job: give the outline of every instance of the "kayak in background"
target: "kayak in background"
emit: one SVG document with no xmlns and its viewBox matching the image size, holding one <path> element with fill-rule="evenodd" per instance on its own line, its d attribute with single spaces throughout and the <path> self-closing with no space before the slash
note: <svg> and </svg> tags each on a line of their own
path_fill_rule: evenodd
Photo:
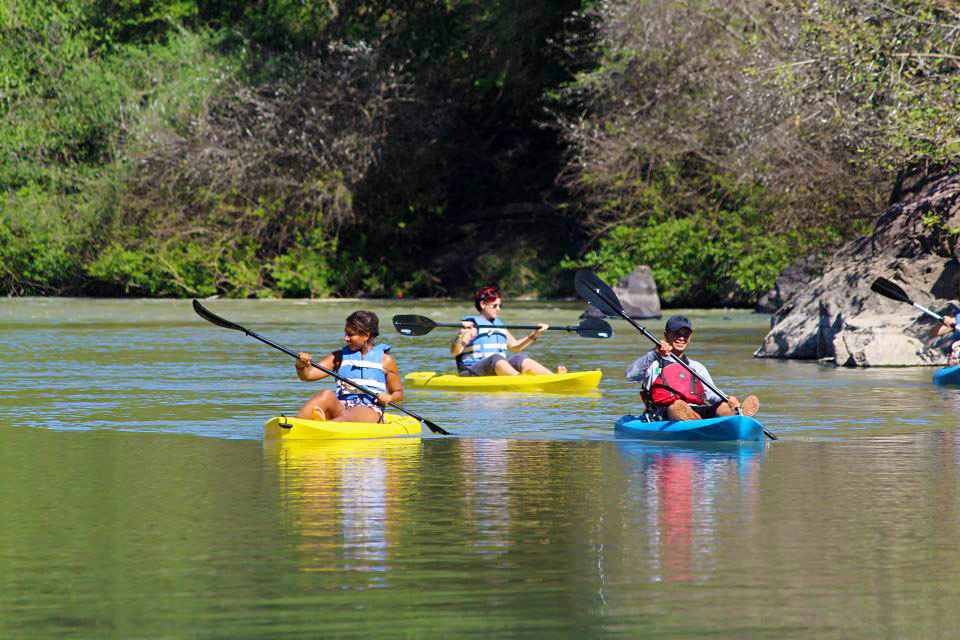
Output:
<svg viewBox="0 0 960 640">
<path fill-rule="evenodd" d="M 320 440 L 378 438 L 407 435 L 419 435 L 422 430 L 420 422 L 412 417 L 386 414 L 384 423 L 323 421 L 281 416 L 273 418 L 264 425 L 264 440 Z"/>
<path fill-rule="evenodd" d="M 460 376 L 456 374 L 442 374 L 435 372 L 418 372 L 407 374 L 404 378 L 404 383 L 410 387 L 460 391 L 478 391 L 482 392 L 505 391 L 525 392 L 530 391 L 578 391 L 596 389 L 603 375 L 601 370 L 583 372 L 542 375 L 490 376 Z"/>
<path fill-rule="evenodd" d="M 336 473 L 343 461 L 382 462 L 388 459 L 396 462 L 403 461 L 407 464 L 420 465 L 420 445 L 423 438 L 412 436 L 405 437 L 354 439 L 311 439 L 296 440 L 287 438 L 279 439 L 268 439 L 263 442 L 263 449 L 266 454 L 276 456 L 284 465 L 285 470 L 309 468 L 311 472 L 307 479 L 311 481 L 323 476 L 323 468 L 327 467 L 331 473 Z M 306 479 L 302 474 L 294 473 L 299 483 Z M 365 468 L 360 464 L 359 469 Z"/>
<path fill-rule="evenodd" d="M 764 428 L 760 422 L 750 417 L 738 415 L 698 420 L 645 422 L 641 416 L 625 415 L 615 423 L 615 432 L 617 436 L 666 441 L 761 441 L 764 436 Z"/>
<path fill-rule="evenodd" d="M 939 369 L 935 371 L 932 377 L 932 383 L 939 385 L 960 385 L 960 366 L 950 366 Z"/>
</svg>

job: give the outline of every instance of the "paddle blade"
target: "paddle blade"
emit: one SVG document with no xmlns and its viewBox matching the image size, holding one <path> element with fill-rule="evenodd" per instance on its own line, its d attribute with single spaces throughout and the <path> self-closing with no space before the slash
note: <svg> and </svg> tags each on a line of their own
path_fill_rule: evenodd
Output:
<svg viewBox="0 0 960 640">
<path fill-rule="evenodd" d="M 437 323 L 427 317 L 416 315 L 395 315 L 392 320 L 395 328 L 399 333 L 409 336 L 421 336 L 428 333 L 437 326 Z"/>
<path fill-rule="evenodd" d="M 609 316 L 620 316 L 624 315 L 622 304 L 614 292 L 608 285 L 589 270 L 583 269 L 577 271 L 575 275 L 575 289 L 582 298 L 595 307 L 603 314 Z"/>
<path fill-rule="evenodd" d="M 614 335 L 613 329 L 608 322 L 600 318 L 587 317 L 583 319 L 577 327 L 576 332 L 580 337 L 604 339 L 608 339 Z"/>
<path fill-rule="evenodd" d="M 914 304 L 901 287 L 887 279 L 882 277 L 878 277 L 871 286 L 871 290 L 879 294 L 894 300 L 910 304 Z"/>
<path fill-rule="evenodd" d="M 193 309 L 199 316 L 211 323 L 224 328 L 241 331 L 247 334 L 247 330 L 243 327 L 214 314 L 201 305 L 195 298 L 192 302 Z"/>
<path fill-rule="evenodd" d="M 442 435 L 451 435 L 450 433 L 441 427 L 430 420 L 422 419 L 423 424 L 424 424 L 434 433 Z"/>
</svg>

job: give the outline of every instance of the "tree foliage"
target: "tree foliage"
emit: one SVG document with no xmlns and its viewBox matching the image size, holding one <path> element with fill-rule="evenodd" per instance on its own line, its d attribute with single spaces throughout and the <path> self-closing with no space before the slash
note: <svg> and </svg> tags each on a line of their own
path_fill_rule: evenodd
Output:
<svg viewBox="0 0 960 640">
<path fill-rule="evenodd" d="M 437 293 L 454 284 L 469 290 L 475 278 L 519 275 L 527 288 L 553 287 L 547 271 L 530 267 L 538 261 L 554 268 L 563 251 L 553 242 L 553 258 L 540 254 L 551 238 L 527 240 L 513 230 L 530 222 L 516 210 L 552 215 L 553 171 L 559 161 L 555 136 L 538 125 L 541 94 L 567 77 L 560 48 L 549 45 L 576 2 L 473 1 L 392 3 L 375 1 L 230 3 L 200 0 L 82 0 L 66 9 L 52 0 L 38 3 L 15 0 L 0 23 L 0 75 L 12 89 L 1 94 L 6 118 L 0 126 L 0 151 L 18 160 L 3 165 L 4 231 L 19 238 L 17 256 L 5 258 L 8 290 L 187 295 L 285 295 Z M 27 213 L 38 190 L 65 224 L 75 218 L 87 226 L 71 269 L 47 272 L 44 282 L 19 278 L 18 260 L 27 260 L 35 248 L 12 212 Z M 485 251 L 505 246 L 505 259 L 486 259 Z M 520 265 L 510 259 L 522 251 L 529 254 Z M 463 243 L 462 236 L 476 233 L 482 240 Z"/>
<path fill-rule="evenodd" d="M 807 109 L 820 121 L 829 121 L 836 129 L 836 135 L 855 155 L 856 164 L 889 172 L 915 169 L 924 165 L 940 168 L 957 167 L 960 137 L 960 5 L 946 0 L 900 0 L 896 2 L 840 0 L 821 2 L 798 0 L 789 7 L 798 20 L 802 35 L 788 73 L 785 67 L 778 68 L 779 86 L 801 97 Z"/>
<path fill-rule="evenodd" d="M 600 247 L 568 265 L 596 264 L 609 255 L 622 256 L 610 277 L 629 272 L 634 261 L 648 260 L 664 281 L 667 300 L 701 303 L 750 298 L 771 285 L 780 265 L 861 231 L 879 212 L 896 174 L 932 164 L 940 168 L 954 164 L 960 139 L 958 53 L 960 22 L 955 6 L 939 0 L 855 1 L 671 0 L 603 3 L 598 12 L 597 66 L 583 73 L 560 96 L 561 101 L 583 105 L 582 117 L 560 119 L 571 152 L 563 180 L 584 202 L 584 218 L 595 234 Z M 651 253 L 665 235 L 684 227 L 689 229 L 672 240 L 679 253 Z M 718 262 L 717 255 L 736 254 Z"/>
<path fill-rule="evenodd" d="M 570 293 L 566 268 L 588 264 L 614 279 L 642 261 L 651 264 L 666 301 L 699 304 L 749 303 L 768 287 L 784 264 L 861 231 L 876 216 L 897 173 L 954 167 L 960 132 L 957 111 L 960 20 L 955 5 L 944 0 L 776 0 L 403 0 L 260 0 L 242 3 L 219 0 L 9 0 L 0 7 L 0 287 L 6 292 L 166 295 L 407 295 L 464 292 L 484 280 L 517 292 Z"/>
</svg>

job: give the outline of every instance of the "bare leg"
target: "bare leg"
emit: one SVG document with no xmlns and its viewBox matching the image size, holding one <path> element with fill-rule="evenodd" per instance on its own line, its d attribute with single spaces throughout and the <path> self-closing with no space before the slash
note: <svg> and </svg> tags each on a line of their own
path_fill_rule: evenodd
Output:
<svg viewBox="0 0 960 640">
<path fill-rule="evenodd" d="M 729 406 L 726 402 L 721 402 L 717 407 L 716 413 L 717 417 L 725 417 L 734 415 L 737 412 Z"/>
<path fill-rule="evenodd" d="M 496 375 L 511 376 L 519 375 L 519 372 L 505 359 L 501 359 L 496 362 L 495 367 Z M 528 360 L 528 359 L 524 361 L 524 366 Z"/>
<path fill-rule="evenodd" d="M 359 422 L 365 422 L 374 423 L 379 422 L 380 418 L 379 412 L 367 406 L 354 406 L 343 410 L 338 416 L 332 419 L 332 421 Z"/>
<path fill-rule="evenodd" d="M 751 417 L 758 412 L 760 405 L 759 399 L 755 396 L 751 395 L 746 398 L 740 405 L 740 410 L 743 415 Z M 728 404 L 724 402 L 717 406 L 717 417 L 725 417 L 734 415 L 738 412 L 731 408 Z"/>
<path fill-rule="evenodd" d="M 343 412 L 344 408 L 337 398 L 335 393 L 329 389 L 321 392 L 315 395 L 303 405 L 298 414 L 298 417 L 308 419 L 322 419 L 320 420 L 332 419 Z"/>
<path fill-rule="evenodd" d="M 521 369 L 524 375 L 548 375 L 554 373 L 533 359 L 528 357 L 522 361 Z"/>
</svg>

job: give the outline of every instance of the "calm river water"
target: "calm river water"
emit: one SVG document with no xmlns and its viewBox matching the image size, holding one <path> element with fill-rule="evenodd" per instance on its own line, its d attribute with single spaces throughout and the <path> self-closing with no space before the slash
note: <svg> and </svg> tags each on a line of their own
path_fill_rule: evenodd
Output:
<svg viewBox="0 0 960 640">
<path fill-rule="evenodd" d="M 324 383 L 299 383 L 291 358 L 239 332 L 216 328 L 194 315 L 188 301 L 7 299 L 0 301 L 0 638 L 626 637 L 631 638 L 954 638 L 960 628 L 960 437 L 957 426 L 960 391 L 932 387 L 929 368 L 850 370 L 750 357 L 768 327 L 768 317 L 741 311 L 688 311 L 697 327 L 691 350 L 727 393 L 760 395 L 762 422 L 782 440 L 762 445 L 669 446 L 615 439 L 611 426 L 621 414 L 637 410 L 636 389 L 622 378 L 626 364 L 649 348 L 641 334 L 619 321 L 613 340 L 591 340 L 551 331 L 529 352 L 544 363 L 606 372 L 598 393 L 575 395 L 466 395 L 408 390 L 404 405 L 458 435 L 275 447 L 263 445 L 261 424 L 273 415 L 292 412 Z M 447 302 L 208 301 L 207 308 L 287 346 L 323 355 L 340 345 L 344 316 L 359 307 L 376 311 L 402 372 L 449 369 L 450 328 L 412 339 L 396 335 L 388 319 L 395 313 L 414 313 L 454 322 L 469 308 Z M 576 324 L 582 304 L 518 303 L 507 299 L 503 318 L 516 323 Z M 651 331 L 659 335 L 664 320 L 650 320 Z"/>
</svg>

